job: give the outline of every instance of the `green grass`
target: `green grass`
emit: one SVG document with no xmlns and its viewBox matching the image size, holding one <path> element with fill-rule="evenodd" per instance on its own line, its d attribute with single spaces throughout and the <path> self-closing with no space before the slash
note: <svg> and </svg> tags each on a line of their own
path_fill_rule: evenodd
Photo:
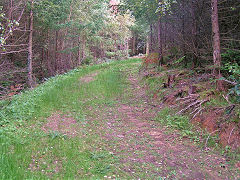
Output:
<svg viewBox="0 0 240 180">
<path fill-rule="evenodd" d="M 192 124 L 190 122 L 188 117 L 186 116 L 174 115 L 172 111 L 168 108 L 167 107 L 163 109 L 159 112 L 159 113 L 156 119 L 157 121 L 162 122 L 160 123 L 166 126 L 166 127 L 170 127 L 175 129 L 180 130 L 182 136 L 185 136 L 190 137 L 194 135 L 193 128 Z"/>
<path fill-rule="evenodd" d="M 191 123 L 188 117 L 188 116 L 179 115 L 175 115 L 173 110 L 167 107 L 164 107 L 158 114 L 158 115 L 155 120 L 158 121 L 164 126 L 170 129 L 175 129 L 179 131 L 179 133 L 182 137 L 186 137 L 193 141 L 197 143 L 203 148 L 205 148 L 205 146 L 210 147 L 214 147 L 218 149 L 219 149 L 219 145 L 218 143 L 219 139 L 218 135 L 214 135 L 208 136 L 210 135 L 206 130 L 199 128 L 198 128 Z M 207 144 L 204 143 L 208 142 L 207 143 Z"/>
<path fill-rule="evenodd" d="M 113 163 L 117 163 L 117 159 L 105 149 L 105 145 L 96 132 L 89 131 L 92 127 L 86 121 L 86 116 L 88 116 L 90 111 L 90 107 L 96 108 L 102 105 L 108 106 L 115 103 L 115 99 L 123 94 L 126 84 L 126 78 L 122 72 L 125 67 L 131 66 L 131 63 L 139 62 L 138 58 L 133 60 L 113 62 L 115 63 L 90 66 L 73 70 L 65 74 L 51 78 L 46 82 L 35 89 L 27 91 L 14 97 L 11 101 L 1 101 L 0 104 L 1 109 L 0 114 L 0 179 L 46 179 L 50 178 L 71 179 L 100 179 L 107 175 L 115 175 L 119 172 L 113 167 Z M 78 122 L 77 125 L 81 130 L 80 136 L 85 138 L 73 137 L 68 137 L 56 131 L 45 133 L 40 129 L 46 122 L 48 117 L 55 112 L 60 112 L 63 114 L 67 114 L 72 117 Z M 99 72 L 95 80 L 88 83 L 82 83 L 79 78 L 95 72 Z M 94 124 L 97 128 L 98 123 Z"/>
</svg>

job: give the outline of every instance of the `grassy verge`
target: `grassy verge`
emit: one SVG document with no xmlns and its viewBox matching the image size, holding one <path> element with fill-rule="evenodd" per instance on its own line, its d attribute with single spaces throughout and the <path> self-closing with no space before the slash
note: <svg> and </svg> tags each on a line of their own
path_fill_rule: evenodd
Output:
<svg viewBox="0 0 240 180">
<path fill-rule="evenodd" d="M 219 147 L 218 142 L 217 144 L 218 138 L 218 136 L 216 135 L 209 136 L 209 134 L 205 131 L 202 129 L 198 128 L 191 123 L 188 117 L 188 116 L 179 115 L 175 115 L 175 111 L 174 111 L 167 107 L 165 107 L 159 112 L 157 118 L 156 116 L 156 121 L 158 121 L 163 125 L 169 128 L 177 129 L 182 137 L 186 137 L 192 140 L 197 143 L 199 143 L 202 147 L 206 146 L 207 147 L 215 147 L 215 146 Z M 207 142 L 206 140 L 207 138 Z"/>
<path fill-rule="evenodd" d="M 128 66 L 139 61 L 136 59 L 131 60 L 86 67 L 74 70 L 68 73 L 50 79 L 45 83 L 33 90 L 24 92 L 20 95 L 16 96 L 10 101 L 4 101 L 0 102 L 1 111 L 0 112 L 0 179 L 39 179 L 56 178 L 65 179 L 70 178 L 93 179 L 102 178 L 105 176 L 116 176 L 119 172 L 112 167 L 116 159 L 109 152 L 104 149 L 104 145 L 98 134 L 91 132 L 89 125 L 85 118 L 92 107 L 96 107 L 99 105 L 113 103 L 116 98 L 122 95 L 125 84 L 125 78 L 120 70 L 124 66 Z M 47 117 L 56 112 L 66 114 L 77 121 L 76 127 L 81 131 L 77 137 L 69 137 L 58 132 L 45 133 L 41 128 L 47 123 Z M 94 72 L 99 72 L 95 80 L 88 83 L 82 83 L 79 79 L 84 76 Z"/>
</svg>

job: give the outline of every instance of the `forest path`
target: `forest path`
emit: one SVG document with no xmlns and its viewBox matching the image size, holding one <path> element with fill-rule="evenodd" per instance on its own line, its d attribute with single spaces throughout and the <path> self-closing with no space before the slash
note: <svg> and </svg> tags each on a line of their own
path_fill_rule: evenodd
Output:
<svg viewBox="0 0 240 180">
<path fill-rule="evenodd" d="M 145 93 L 145 89 L 140 84 L 141 78 L 137 72 L 138 68 L 140 64 L 133 64 L 122 71 L 128 77 L 128 85 L 123 96 L 119 97 L 114 104 L 110 104 L 93 109 L 92 114 L 88 118 L 92 131 L 98 132 L 102 138 L 106 143 L 107 148 L 121 163 L 114 167 L 126 173 L 126 176 L 132 179 L 188 179 L 236 179 L 240 177 L 231 171 L 227 164 L 228 164 L 227 160 L 216 152 L 205 151 L 189 140 L 180 136 L 176 131 L 167 129 L 154 120 L 160 108 L 152 103 Z M 96 127 L 96 123 L 102 125 Z"/>
<path fill-rule="evenodd" d="M 130 59 L 125 61 L 115 61 L 111 63 L 82 67 L 66 74 L 55 77 L 33 90 L 14 97 L 11 102 L 5 102 L 0 114 L 1 121 L 0 138 L 0 179 L 99 179 L 220 179 L 240 179 L 239 171 L 233 158 L 226 158 L 216 151 L 211 150 L 205 151 L 197 144 L 185 137 L 178 131 L 165 126 L 158 121 L 162 106 L 152 101 L 148 94 L 148 89 L 144 86 L 145 80 L 139 75 L 140 59 Z"/>
</svg>

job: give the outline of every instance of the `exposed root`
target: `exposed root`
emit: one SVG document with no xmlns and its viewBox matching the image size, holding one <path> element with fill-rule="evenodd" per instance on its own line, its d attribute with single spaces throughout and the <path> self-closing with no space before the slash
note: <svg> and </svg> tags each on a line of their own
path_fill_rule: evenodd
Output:
<svg viewBox="0 0 240 180">
<path fill-rule="evenodd" d="M 228 140 L 228 144 L 230 144 L 230 139 L 233 132 L 235 128 L 235 127 L 231 130 Z"/>
<path fill-rule="evenodd" d="M 193 109 L 191 113 L 189 114 L 192 115 L 193 113 L 193 116 L 191 120 L 192 120 L 204 110 L 202 107 L 202 103 L 203 104 L 208 101 L 207 99 L 203 100 L 198 100 L 199 96 L 198 94 L 191 94 L 188 96 L 183 98 L 179 98 L 175 101 L 179 101 L 180 103 L 180 104 L 176 106 L 179 106 L 183 104 L 187 105 L 188 106 L 184 106 L 186 107 L 182 109 L 178 112 L 175 114 L 179 115 L 185 112 L 190 109 Z"/>
<path fill-rule="evenodd" d="M 215 113 L 216 111 L 216 114 L 220 113 L 220 112 L 225 110 L 225 108 L 223 107 L 214 108 L 216 109 Z"/>
<path fill-rule="evenodd" d="M 181 110 L 177 113 L 178 115 L 183 113 L 189 109 L 192 108 L 196 109 L 197 108 L 201 107 L 202 104 L 208 101 L 209 100 L 197 100 L 197 101 L 190 104 L 188 106 Z"/>
<path fill-rule="evenodd" d="M 202 112 L 203 109 L 201 108 L 196 108 L 199 109 L 194 115 L 192 118 L 192 120 L 201 112 Z"/>
<path fill-rule="evenodd" d="M 206 139 L 205 146 L 205 150 L 207 148 L 207 144 L 210 137 L 210 136 L 216 132 L 220 131 L 218 130 L 217 130 L 213 131 L 213 132 L 209 134 L 208 138 Z"/>
<path fill-rule="evenodd" d="M 196 99 L 200 96 L 196 94 L 192 94 L 188 96 L 183 98 L 178 98 L 177 97 L 176 102 L 180 102 L 178 104 L 171 106 L 171 108 L 175 108 L 181 106 L 182 104 L 186 104 L 191 103 L 198 100 Z"/>
<path fill-rule="evenodd" d="M 191 115 L 195 113 L 200 109 L 202 108 L 199 108 L 201 107 L 197 108 L 193 111 L 189 114 Z"/>
<path fill-rule="evenodd" d="M 179 98 L 175 101 L 179 101 L 191 99 L 196 99 L 200 96 L 197 94 L 192 94 L 188 96 L 183 98 Z"/>
</svg>

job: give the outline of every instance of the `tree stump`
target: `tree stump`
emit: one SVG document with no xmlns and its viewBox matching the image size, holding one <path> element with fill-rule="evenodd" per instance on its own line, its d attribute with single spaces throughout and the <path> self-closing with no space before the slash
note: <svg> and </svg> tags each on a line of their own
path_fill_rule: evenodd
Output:
<svg viewBox="0 0 240 180">
<path fill-rule="evenodd" d="M 192 85 L 190 85 L 188 93 L 189 95 L 194 94 L 196 94 L 197 90 L 197 87 Z"/>
</svg>

